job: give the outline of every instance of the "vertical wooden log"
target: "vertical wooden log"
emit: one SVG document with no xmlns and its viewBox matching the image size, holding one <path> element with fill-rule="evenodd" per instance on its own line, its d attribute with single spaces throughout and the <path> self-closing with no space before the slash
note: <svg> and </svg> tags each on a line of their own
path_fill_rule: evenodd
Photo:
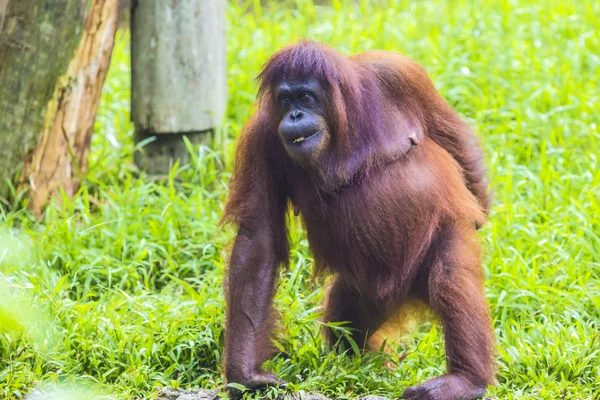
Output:
<svg viewBox="0 0 600 400">
<path fill-rule="evenodd" d="M 91 0 L 0 0 L 0 111 L 0 196 L 8 198 L 10 182 L 14 182 L 22 168 L 27 154 L 35 147 L 43 123 L 47 105 L 52 96 L 58 77 L 66 72 L 68 64 L 80 40 Z"/>
<path fill-rule="evenodd" d="M 136 154 L 136 163 L 150 173 L 161 174 L 167 173 L 176 159 L 186 163 L 190 158 L 182 139 L 185 134 L 194 144 L 205 141 L 206 133 L 219 128 L 223 117 L 226 100 L 226 67 L 225 18 L 226 0 L 190 0 L 184 1 L 162 0 L 132 0 L 132 119 L 135 123 L 137 141 L 156 135 L 157 139 L 144 147 L 143 151 Z"/>
<path fill-rule="evenodd" d="M 30 188 L 30 209 L 39 214 L 44 204 L 59 187 L 70 196 L 74 195 L 85 175 L 95 117 L 114 44 L 114 39 L 118 23 L 118 0 L 94 0 L 86 22 L 83 36 L 65 75 L 60 78 L 56 86 L 54 95 L 47 108 L 43 127 L 36 148 L 29 154 L 21 176 L 21 186 Z"/>
<path fill-rule="evenodd" d="M 3 27 L 4 18 L 6 14 L 8 2 L 8 0 L 0 0 L 0 34 L 1 34 Z"/>
</svg>

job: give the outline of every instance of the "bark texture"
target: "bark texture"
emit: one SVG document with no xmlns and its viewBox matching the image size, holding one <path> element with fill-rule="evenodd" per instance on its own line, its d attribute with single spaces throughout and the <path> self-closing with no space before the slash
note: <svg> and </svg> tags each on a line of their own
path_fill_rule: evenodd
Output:
<svg viewBox="0 0 600 400">
<path fill-rule="evenodd" d="M 201 0 L 178 1 L 164 0 L 133 1 L 132 17 L 132 116 L 137 129 L 150 133 L 183 133 L 211 130 L 220 123 L 225 105 L 226 82 L 225 77 L 226 48 L 225 37 L 225 18 L 226 0 L 205 1 Z"/>
<path fill-rule="evenodd" d="M 30 208 L 38 214 L 48 199 L 60 188 L 69 196 L 74 195 L 85 175 L 95 117 L 112 52 L 115 34 L 118 24 L 118 0 L 94 0 L 86 21 L 84 34 L 65 75 L 58 80 L 52 100 L 48 103 L 45 119 L 37 145 L 30 154 L 21 175 L 21 185 L 30 187 Z"/>
<path fill-rule="evenodd" d="M 146 145 L 142 151 L 134 154 L 137 165 L 152 174 L 166 174 L 177 159 L 184 164 L 189 161 L 189 154 L 183 140 L 184 135 L 194 144 L 204 144 L 209 137 L 208 133 L 213 129 L 219 134 L 226 103 L 226 63 L 225 20 L 226 0 L 193 0 L 183 1 L 161 0 L 133 0 L 131 9 L 132 55 L 132 110 L 131 115 L 136 127 L 136 141 L 139 142 L 156 135 L 158 139 Z"/>
<path fill-rule="evenodd" d="M 51 99 L 58 77 L 65 73 L 69 62 L 80 40 L 91 0 L 0 0 L 0 196 L 6 196 L 9 191 L 9 182 L 14 182 L 16 177 L 21 170 L 27 154 L 35 147 L 42 127 L 47 103 Z"/>
<path fill-rule="evenodd" d="M 76 191 L 87 167 L 87 158 L 94 119 L 114 42 L 114 34 L 117 26 L 118 0 L 0 0 L 0 196 L 8 196 L 10 184 L 18 183 L 20 189 L 29 189 L 30 200 L 29 205 L 37 213 L 60 186 L 70 196 Z M 2 13 L 2 1 L 6 5 Z"/>
</svg>

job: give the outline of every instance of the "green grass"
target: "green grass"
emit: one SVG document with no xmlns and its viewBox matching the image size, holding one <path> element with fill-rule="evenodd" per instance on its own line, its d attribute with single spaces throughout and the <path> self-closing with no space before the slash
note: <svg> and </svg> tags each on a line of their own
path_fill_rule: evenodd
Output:
<svg viewBox="0 0 600 400">
<path fill-rule="evenodd" d="M 297 0 L 297 7 L 260 7 L 258 1 L 248 2 L 248 7 L 229 5 L 228 50 L 229 100 L 226 151 L 198 150 L 190 167 L 174 169 L 165 182 L 138 175 L 131 160 L 134 149 L 129 112 L 129 55 L 126 34 L 120 33 L 95 128 L 87 183 L 72 200 L 65 198 L 49 207 L 41 224 L 21 208 L 1 209 L 0 225 L 0 398 L 20 398 L 40 386 L 59 384 L 105 391 L 124 399 L 151 396 L 154 387 L 162 385 L 215 388 L 224 384 L 220 375 L 224 305 L 221 287 L 227 248 L 233 233 L 217 227 L 230 175 L 233 141 L 251 112 L 256 90 L 254 77 L 270 53 L 302 36 L 321 40 L 348 54 L 371 49 L 396 50 L 424 64 L 441 93 L 476 129 L 484 145 L 496 198 L 489 223 L 480 233 L 486 249 L 485 263 L 487 294 L 492 309 L 498 345 L 498 386 L 490 390 L 490 397 L 508 399 L 599 399 L 600 391 L 600 3 L 592 1 L 335 1 L 328 7 L 316 6 L 309 0 Z M 395 370 L 385 369 L 383 356 L 350 357 L 325 351 L 319 332 L 319 304 L 323 297 L 322 282 L 310 281 L 311 259 L 300 225 L 294 222 L 291 231 L 292 263 L 283 275 L 276 301 L 282 314 L 281 354 L 266 364 L 298 390 L 318 390 L 331 397 L 351 397 L 370 392 L 397 398 L 406 386 L 445 371 L 440 329 L 429 323 L 409 335 L 398 348 L 408 354 Z"/>
</svg>

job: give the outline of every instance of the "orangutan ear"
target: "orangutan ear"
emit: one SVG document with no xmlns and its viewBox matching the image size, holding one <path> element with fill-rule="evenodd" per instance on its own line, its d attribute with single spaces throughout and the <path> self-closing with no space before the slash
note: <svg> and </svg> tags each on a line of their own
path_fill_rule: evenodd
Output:
<svg viewBox="0 0 600 400">
<path fill-rule="evenodd" d="M 422 133 L 418 132 L 415 130 L 411 130 L 408 135 L 408 139 L 409 139 L 411 145 L 414 146 L 419 145 L 422 139 Z"/>
<path fill-rule="evenodd" d="M 391 142 L 399 153 L 405 153 L 417 146 L 420 145 L 424 138 L 425 134 L 425 129 L 420 119 L 408 113 L 401 108 L 400 108 L 391 117 L 393 121 L 392 123 L 395 129 L 390 138 Z"/>
</svg>

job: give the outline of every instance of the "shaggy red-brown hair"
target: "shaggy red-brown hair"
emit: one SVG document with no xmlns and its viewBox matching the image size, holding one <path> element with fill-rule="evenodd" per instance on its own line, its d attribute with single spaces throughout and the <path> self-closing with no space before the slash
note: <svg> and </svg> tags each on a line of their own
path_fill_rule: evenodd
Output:
<svg viewBox="0 0 600 400">
<path fill-rule="evenodd" d="M 278 266 L 288 262 L 287 211 L 290 203 L 301 213 L 317 270 L 336 274 L 325 312 L 325 321 L 351 321 L 356 332 L 354 338 L 360 344 L 386 321 L 401 304 L 410 299 L 421 299 L 439 315 L 445 331 L 449 374 L 407 393 L 416 398 L 444 386 L 444 396 L 433 399 L 459 399 L 464 392 L 473 397 L 493 381 L 493 335 L 483 291 L 483 280 L 476 228 L 485 222 L 490 204 L 481 150 L 469 127 L 437 92 L 423 68 L 406 57 L 390 52 L 369 52 L 346 58 L 325 45 L 305 40 L 276 52 L 268 61 L 258 78 L 260 84 L 257 110 L 244 129 L 238 143 L 229 200 L 223 218 L 240 226 L 229 268 L 226 347 L 228 379 L 251 385 L 273 384 L 277 379 L 259 369 L 269 350 L 269 334 L 272 325 L 271 308 Z M 307 164 L 294 161 L 286 152 L 278 131 L 280 121 L 274 91 L 280 82 L 309 77 L 318 81 L 326 94 L 326 119 L 330 141 L 322 154 Z M 329 330 L 328 339 L 335 342 Z"/>
</svg>

